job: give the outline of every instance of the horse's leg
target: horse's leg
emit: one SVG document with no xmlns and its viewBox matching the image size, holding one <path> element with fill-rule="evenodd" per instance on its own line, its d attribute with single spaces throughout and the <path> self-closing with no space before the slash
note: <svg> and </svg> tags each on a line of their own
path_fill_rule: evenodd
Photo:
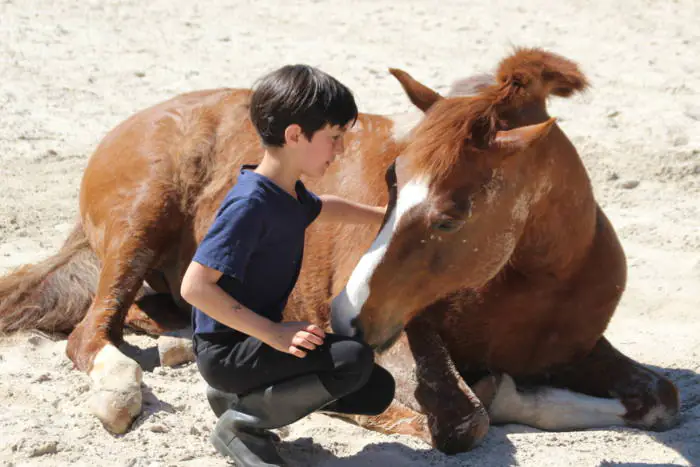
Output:
<svg viewBox="0 0 700 467">
<path fill-rule="evenodd" d="M 186 319 L 185 312 L 174 301 L 171 295 L 159 293 L 144 296 L 138 299 L 128 310 L 125 321 L 125 325 L 135 330 L 154 336 L 158 336 L 157 342 L 160 365 L 165 366 L 175 366 L 195 360 L 190 329 L 190 320 Z"/>
<path fill-rule="evenodd" d="M 480 442 L 488 431 L 489 421 L 486 410 L 475 394 L 466 384 L 457 371 L 440 337 L 427 320 L 419 316 L 413 319 L 406 328 L 405 335 L 393 346 L 379 357 L 379 363 L 392 373 L 396 381 L 396 399 L 387 411 L 376 417 L 354 417 L 361 426 L 387 433 L 408 433 L 425 440 L 443 452 L 450 453 L 464 452 L 473 448 Z M 489 393 L 487 389 L 479 387 L 485 393 Z"/>
<path fill-rule="evenodd" d="M 418 316 L 412 320 L 406 328 L 408 342 L 416 363 L 416 381 L 415 398 L 426 415 L 434 446 L 447 454 L 468 451 L 477 446 L 488 432 L 490 422 L 487 410 L 474 392 L 466 383 L 457 370 L 440 335 L 428 319 Z M 484 388 L 479 388 L 483 392 L 489 392 Z"/>
<path fill-rule="evenodd" d="M 615 349 L 605 338 L 601 338 L 592 351 L 585 357 L 550 374 L 548 381 L 555 387 L 543 387 L 520 393 L 509 376 L 503 375 L 495 398 L 489 409 L 493 423 L 520 423 L 547 430 L 564 430 L 625 425 L 647 429 L 660 430 L 666 429 L 676 424 L 679 411 L 679 398 L 677 390 L 671 381 L 625 356 Z"/>
<path fill-rule="evenodd" d="M 157 343 L 160 365 L 165 366 L 174 366 L 195 360 L 191 332 L 191 307 L 185 303 L 178 305 L 172 294 L 164 274 L 155 270 L 150 270 L 146 276 L 146 283 L 143 288 L 145 293 L 138 297 L 128 310 L 125 321 L 125 325 L 135 330 L 154 336 L 158 336 Z"/>
<path fill-rule="evenodd" d="M 117 348 L 123 341 L 123 327 L 126 314 L 143 282 L 145 275 L 156 259 L 156 253 L 149 245 L 147 232 L 130 232 L 121 236 L 113 235 L 103 258 L 96 295 L 86 315 L 69 336 L 66 352 L 77 368 L 88 373 L 93 382 L 93 392 L 90 402 L 90 408 L 110 432 L 124 433 L 141 410 L 142 396 L 140 387 L 142 371 L 138 363 L 124 355 Z"/>
<path fill-rule="evenodd" d="M 148 294 L 136 300 L 131 306 L 127 312 L 125 319 L 125 325 L 135 330 L 140 331 L 153 336 L 158 336 L 188 327 L 190 323 L 186 316 L 184 311 L 180 309 L 174 301 L 171 295 L 162 293 Z"/>
<path fill-rule="evenodd" d="M 594 396 L 614 399 L 622 403 L 625 409 L 623 416 L 624 424 L 645 429 L 658 430 L 668 429 L 677 422 L 680 404 L 678 391 L 674 384 L 667 378 L 647 368 L 643 365 L 622 354 L 609 343 L 606 338 L 602 337 L 591 352 L 586 357 L 575 363 L 558 370 L 552 374 L 552 384 Z"/>
<path fill-rule="evenodd" d="M 364 428 L 388 434 L 403 434 L 417 437 L 447 453 L 463 452 L 472 448 L 482 439 L 488 429 L 488 419 L 481 405 L 441 353 L 438 354 L 439 359 L 425 351 L 432 352 L 432 348 L 426 349 L 422 348 L 422 342 L 433 341 L 434 335 L 423 341 L 422 337 L 431 330 L 419 327 L 411 329 L 410 325 L 403 336 L 388 350 L 378 357 L 378 363 L 385 367 L 393 375 L 396 382 L 396 396 L 390 407 L 378 416 L 367 416 L 336 414 L 332 416 L 351 420 Z M 418 369 L 411 347 L 418 349 L 423 352 L 418 359 L 424 368 Z M 437 378 L 440 372 L 448 378 Z M 411 335 L 420 332 L 420 338 Z M 409 338 L 414 342 L 409 345 Z"/>
<path fill-rule="evenodd" d="M 625 411 L 621 403 L 617 400 L 596 397 L 564 389 L 547 386 L 535 386 L 518 387 L 510 375 L 504 374 L 497 377 L 499 381 L 496 395 L 489 407 L 489 414 L 493 425 L 512 423 L 522 424 L 545 430 L 562 431 L 620 425 L 625 424 L 621 421 Z"/>
</svg>

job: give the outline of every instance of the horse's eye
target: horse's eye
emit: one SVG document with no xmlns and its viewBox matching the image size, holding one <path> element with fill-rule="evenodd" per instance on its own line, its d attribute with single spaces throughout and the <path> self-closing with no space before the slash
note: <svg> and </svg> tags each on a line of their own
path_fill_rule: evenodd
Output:
<svg viewBox="0 0 700 467">
<path fill-rule="evenodd" d="M 460 219 L 449 218 L 446 218 L 435 221 L 430 227 L 434 230 L 446 233 L 450 233 L 458 230 L 464 226 L 465 223 L 466 222 Z"/>
</svg>

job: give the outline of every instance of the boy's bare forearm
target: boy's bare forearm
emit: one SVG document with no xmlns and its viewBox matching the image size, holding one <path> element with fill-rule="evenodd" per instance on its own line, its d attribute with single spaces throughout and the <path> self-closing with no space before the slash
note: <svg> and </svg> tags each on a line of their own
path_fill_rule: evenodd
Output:
<svg viewBox="0 0 700 467">
<path fill-rule="evenodd" d="M 372 206 L 356 202 L 332 195 L 322 195 L 321 198 L 323 205 L 319 221 L 326 222 L 337 222 L 361 224 L 381 224 L 385 214 L 386 207 Z"/>
<path fill-rule="evenodd" d="M 276 324 L 265 317 L 258 314 L 247 308 L 230 296 L 216 284 L 200 284 L 187 298 L 188 302 L 217 321 L 231 328 L 258 339 L 268 344 L 275 333 Z"/>
</svg>

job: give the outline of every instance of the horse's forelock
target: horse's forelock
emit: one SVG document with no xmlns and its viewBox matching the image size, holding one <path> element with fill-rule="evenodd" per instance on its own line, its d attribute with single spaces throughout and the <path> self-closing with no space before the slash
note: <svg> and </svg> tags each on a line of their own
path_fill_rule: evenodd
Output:
<svg viewBox="0 0 700 467">
<path fill-rule="evenodd" d="M 413 138 L 409 146 L 408 159 L 413 172 L 435 179 L 443 179 L 449 175 L 464 155 L 467 145 L 476 151 L 483 150 L 493 138 L 501 122 L 498 111 L 490 94 L 480 94 L 474 97 L 460 97 L 445 99 L 435 104 L 413 133 Z"/>
</svg>

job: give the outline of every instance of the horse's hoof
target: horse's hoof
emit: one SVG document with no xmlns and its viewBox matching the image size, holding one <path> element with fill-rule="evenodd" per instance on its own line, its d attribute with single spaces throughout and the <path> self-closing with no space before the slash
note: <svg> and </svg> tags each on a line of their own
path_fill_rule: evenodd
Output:
<svg viewBox="0 0 700 467">
<path fill-rule="evenodd" d="M 449 455 L 469 451 L 475 448 L 481 443 L 488 432 L 490 425 L 490 420 L 487 412 L 485 408 L 481 406 L 462 419 L 451 421 L 448 425 L 444 419 L 440 420 L 441 426 L 432 425 L 433 444 L 435 448 Z"/>
<path fill-rule="evenodd" d="M 162 335 L 158 338 L 157 343 L 160 360 L 161 365 L 171 367 L 181 364 L 194 361 L 195 357 L 193 350 L 192 340 L 188 338 Z"/>
<path fill-rule="evenodd" d="M 97 416 L 107 430 L 115 434 L 122 434 L 127 432 L 133 421 L 141 413 L 142 401 L 142 396 L 140 388 L 136 391 L 97 390 L 93 392 L 90 397 L 89 406 L 92 413 Z"/>
<path fill-rule="evenodd" d="M 135 418 L 140 414 L 142 405 L 142 395 L 141 390 L 142 370 L 138 364 L 121 353 L 109 343 L 95 357 L 92 369 L 89 374 L 94 383 L 89 403 L 90 411 L 97 416 L 108 430 L 113 433 L 121 434 L 126 432 Z"/>
<path fill-rule="evenodd" d="M 650 394 L 654 397 L 639 397 L 636 404 L 632 404 L 633 398 L 623 399 L 623 403 L 627 406 L 628 413 L 624 417 L 628 426 L 647 430 L 660 431 L 665 431 L 677 425 L 680 417 L 680 399 L 678 391 L 676 387 L 671 381 L 661 377 L 656 384 L 656 391 Z M 649 402 L 650 398 L 654 402 Z M 634 406 L 634 410 L 630 410 Z"/>
</svg>

